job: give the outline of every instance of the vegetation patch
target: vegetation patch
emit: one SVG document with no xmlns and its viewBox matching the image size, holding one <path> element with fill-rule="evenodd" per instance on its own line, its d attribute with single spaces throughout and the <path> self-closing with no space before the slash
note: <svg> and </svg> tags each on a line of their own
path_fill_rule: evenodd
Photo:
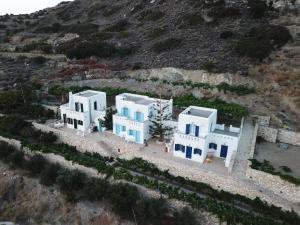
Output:
<svg viewBox="0 0 300 225">
<path fill-rule="evenodd" d="M 164 27 L 155 28 L 148 33 L 148 37 L 151 39 L 154 39 L 159 37 L 163 35 L 167 32 L 167 28 L 166 26 Z"/>
<path fill-rule="evenodd" d="M 263 17 L 267 14 L 268 8 L 268 7 L 265 1 L 261 0 L 247 0 L 248 6 L 253 17 L 255 18 L 259 18 Z"/>
<path fill-rule="evenodd" d="M 257 198 L 252 200 L 242 196 L 212 189 L 209 185 L 184 178 L 171 175 L 168 171 L 161 171 L 153 164 L 141 159 L 137 158 L 130 160 L 119 159 L 115 164 L 111 165 L 113 158 L 103 157 L 95 153 L 84 153 L 77 151 L 75 147 L 54 143 L 45 145 L 38 140 L 34 145 L 24 142 L 22 144 L 37 152 L 52 153 L 63 156 L 66 159 L 87 167 L 95 168 L 101 173 L 105 173 L 109 176 L 113 176 L 115 180 L 124 180 L 144 186 L 149 189 L 158 190 L 169 197 L 190 203 L 193 208 L 207 211 L 217 215 L 221 222 L 226 222 L 232 224 L 258 225 L 265 224 L 280 225 L 287 224 L 296 225 L 300 220 L 296 213 L 292 212 L 284 211 L 281 208 L 269 205 Z M 105 199 L 107 195 L 112 203 L 112 208 L 124 218 L 129 219 L 133 217 L 128 216 L 132 210 L 140 210 L 142 216 L 148 215 L 138 203 L 144 200 L 142 199 L 134 200 L 138 193 L 137 189 L 131 190 L 129 184 L 118 183 L 111 186 L 104 180 L 89 178 L 77 171 L 70 171 L 56 167 L 53 173 L 50 173 L 48 163 L 39 156 L 32 157 L 29 162 L 22 163 L 22 160 L 15 160 L 22 158 L 22 155 L 16 153 L 13 157 L 9 157 L 11 153 L 17 150 L 3 142 L 0 142 L 0 160 L 14 158 L 9 163 L 19 162 L 19 165 L 27 165 L 26 168 L 37 176 L 45 175 L 50 176 L 42 178 L 50 185 L 56 184 L 65 195 L 69 201 L 76 201 L 80 199 L 99 200 Z M 192 225 L 195 219 L 184 220 L 181 214 L 177 219 L 180 223 L 175 222 L 175 225 Z M 159 203 L 162 207 L 163 202 L 158 202 L 153 205 L 156 210 Z M 143 207 L 149 206 L 150 202 L 143 202 Z M 157 211 L 149 210 L 150 216 Z M 154 221 L 146 221 L 152 225 Z M 153 219 L 157 222 L 157 216 Z M 100 164 L 104 167 L 99 169 Z M 138 205 L 140 209 L 134 208 Z M 126 185 L 125 189 L 122 185 Z"/>
<path fill-rule="evenodd" d="M 110 7 L 108 6 L 103 9 L 103 16 L 107 17 L 110 16 L 111 16 L 119 12 L 122 8 L 122 6 L 116 5 L 114 6 L 110 6 Z"/>
<path fill-rule="evenodd" d="M 152 47 L 153 51 L 157 53 L 159 53 L 171 50 L 176 48 L 179 47 L 182 42 L 182 40 L 178 38 L 169 38 L 162 41 L 155 43 Z"/>
<path fill-rule="evenodd" d="M 103 31 L 106 32 L 118 32 L 127 30 L 127 29 L 130 25 L 130 23 L 126 20 L 121 20 L 119 21 L 115 24 L 104 29 Z"/>
<path fill-rule="evenodd" d="M 245 36 L 245 37 L 238 41 L 235 47 L 235 51 L 241 56 L 246 56 L 255 59 L 261 60 L 269 56 L 272 50 L 281 47 L 289 41 L 293 39 L 292 38 L 287 28 L 281 26 L 273 25 L 263 25 L 258 27 L 252 28 Z"/>
<path fill-rule="evenodd" d="M 54 116 L 53 111 L 44 109 L 45 108 L 38 104 L 39 100 L 36 91 L 39 87 L 37 84 L 31 83 L 21 84 L 23 83 L 19 83 L 14 89 L 8 89 L 0 92 L 0 113 L 7 114 L 18 114 L 22 115 L 27 118 L 38 119 L 42 120 L 48 118 L 53 118 Z"/>
<path fill-rule="evenodd" d="M 196 26 L 203 23 L 204 21 L 202 16 L 201 13 L 187 13 L 189 14 L 185 14 L 179 19 L 179 23 L 181 23 L 180 27 L 183 28 L 191 27 Z"/>
<path fill-rule="evenodd" d="M 147 10 L 140 13 L 137 17 L 138 20 L 143 21 L 145 20 L 154 21 L 161 19 L 163 16 L 164 18 L 165 13 L 157 9 L 153 10 Z"/>
<path fill-rule="evenodd" d="M 281 171 L 278 171 L 271 165 L 269 161 L 265 160 L 262 162 L 259 161 L 255 159 L 251 159 L 251 168 L 258 170 L 278 176 L 282 179 L 294 184 L 298 186 L 300 185 L 300 179 L 294 177 L 290 175 L 282 173 Z M 283 166 L 280 168 L 286 173 L 290 173 L 291 171 L 291 169 L 289 167 Z"/>
<path fill-rule="evenodd" d="M 117 56 L 123 57 L 129 55 L 133 52 L 134 48 L 129 46 L 127 47 L 118 47 L 111 43 L 106 42 L 102 41 L 82 41 L 80 42 L 76 42 L 76 44 L 73 43 L 75 42 L 70 42 L 65 44 L 61 46 L 59 51 L 67 55 L 68 58 L 73 58 L 80 59 L 87 58 L 93 56 L 99 57 L 102 58 L 109 58 Z"/>
<path fill-rule="evenodd" d="M 45 42 L 41 41 L 37 42 L 33 42 L 29 44 L 28 44 L 21 48 L 16 51 L 29 52 L 30 52 L 35 50 L 45 52 L 43 53 L 49 54 L 53 52 L 52 47 L 51 45 Z"/>
</svg>

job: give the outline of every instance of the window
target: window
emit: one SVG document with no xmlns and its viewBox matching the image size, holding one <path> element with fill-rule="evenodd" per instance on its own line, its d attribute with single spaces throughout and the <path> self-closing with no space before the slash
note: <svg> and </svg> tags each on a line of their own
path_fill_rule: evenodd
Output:
<svg viewBox="0 0 300 225">
<path fill-rule="evenodd" d="M 83 125 L 83 121 L 79 120 L 78 121 L 78 125 L 82 125 L 81 126 Z"/>
<path fill-rule="evenodd" d="M 81 106 L 81 112 L 84 112 L 84 108 L 82 103 L 80 104 Z"/>
<path fill-rule="evenodd" d="M 190 134 L 190 124 L 186 124 L 186 132 L 184 133 L 189 134 Z"/>
<path fill-rule="evenodd" d="M 67 123 L 70 124 L 71 124 L 70 119 L 71 118 L 67 118 Z"/>
<path fill-rule="evenodd" d="M 202 153 L 202 150 L 197 148 L 194 149 L 194 154 L 199 154 L 201 157 Z"/>
<path fill-rule="evenodd" d="M 195 136 L 198 137 L 199 137 L 200 130 L 199 126 L 195 126 Z"/>
<path fill-rule="evenodd" d="M 144 114 L 140 112 L 135 112 L 135 120 L 141 122 L 145 121 L 144 120 Z"/>
<path fill-rule="evenodd" d="M 75 104 L 75 111 L 79 112 L 77 111 L 79 111 L 79 106 L 77 102 Z"/>
<path fill-rule="evenodd" d="M 127 107 L 123 107 L 125 108 L 122 108 L 122 115 L 126 117 L 129 117 L 129 109 Z"/>
<path fill-rule="evenodd" d="M 134 135 L 134 131 L 133 130 L 129 130 L 129 135 L 132 135 L 130 136 Z"/>
<path fill-rule="evenodd" d="M 217 150 L 217 144 L 213 143 L 209 143 L 209 149 L 213 149 Z"/>
<path fill-rule="evenodd" d="M 94 110 L 97 110 L 97 101 L 95 101 L 94 104 Z"/>
<path fill-rule="evenodd" d="M 126 126 L 122 126 L 122 132 L 125 132 L 126 130 Z"/>
<path fill-rule="evenodd" d="M 185 151 L 185 146 L 180 144 L 175 144 L 175 151 L 180 151 L 184 153 Z"/>
</svg>

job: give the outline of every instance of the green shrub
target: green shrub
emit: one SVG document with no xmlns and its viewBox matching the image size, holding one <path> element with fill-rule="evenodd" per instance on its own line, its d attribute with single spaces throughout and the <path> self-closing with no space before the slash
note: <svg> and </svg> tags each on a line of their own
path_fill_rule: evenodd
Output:
<svg viewBox="0 0 300 225">
<path fill-rule="evenodd" d="M 43 170 L 41 171 L 40 176 L 40 180 L 41 184 L 48 186 L 54 185 L 56 181 L 57 176 L 58 178 L 59 170 L 62 168 L 57 164 L 47 164 Z"/>
<path fill-rule="evenodd" d="M 86 198 L 91 201 L 101 201 L 107 195 L 109 188 L 109 184 L 107 181 L 99 179 L 93 178 L 91 178 L 86 184 L 84 189 L 83 191 L 85 198 Z"/>
<path fill-rule="evenodd" d="M 105 32 L 116 32 L 125 31 L 130 25 L 130 24 L 127 20 L 123 19 L 121 20 L 120 20 L 116 23 L 115 24 L 108 27 L 103 30 Z"/>
<path fill-rule="evenodd" d="M 167 32 L 167 27 L 158 27 L 160 28 L 155 28 L 149 32 L 147 36 L 152 39 L 154 39 L 161 36 Z"/>
<path fill-rule="evenodd" d="M 201 65 L 201 69 L 205 70 L 209 72 L 213 72 L 216 67 L 215 63 L 211 60 L 206 60 L 202 61 Z"/>
<path fill-rule="evenodd" d="M 225 39 L 227 39 L 233 36 L 235 34 L 231 31 L 222 31 L 220 34 L 220 38 Z"/>
<path fill-rule="evenodd" d="M 213 17 L 216 19 L 222 19 L 228 17 L 236 17 L 241 15 L 240 10 L 238 8 L 230 7 L 225 7 L 224 5 L 220 5 L 213 8 L 208 12 L 208 16 Z"/>
<path fill-rule="evenodd" d="M 134 48 L 128 47 L 117 47 L 112 44 L 106 42 L 98 41 L 85 41 L 77 43 L 68 49 L 65 49 L 65 52 L 68 58 L 76 58 L 78 59 L 87 58 L 91 56 L 96 56 L 102 58 L 108 58 L 116 56 L 120 56 L 123 57 L 132 53 L 133 49 Z"/>
<path fill-rule="evenodd" d="M 182 42 L 182 40 L 178 38 L 168 38 L 164 40 L 156 43 L 152 46 L 153 51 L 157 53 L 159 53 L 171 50 L 178 47 Z"/>
<path fill-rule="evenodd" d="M 113 185 L 111 188 L 109 194 L 109 199 L 111 199 L 111 203 L 114 211 L 116 212 L 124 218 L 132 218 L 133 216 L 132 211 L 135 207 L 137 203 L 137 202 L 140 198 L 139 193 L 136 187 L 128 184 L 119 183 L 121 184 Z"/>
<path fill-rule="evenodd" d="M 28 52 L 35 50 L 43 51 L 44 53 L 49 54 L 53 52 L 52 47 L 51 45 L 42 41 L 38 42 L 33 42 L 24 46 L 21 51 Z"/>
<path fill-rule="evenodd" d="M 193 213 L 188 209 L 190 208 L 184 207 L 181 212 L 176 212 L 174 213 L 174 217 L 175 225 L 200 225 L 197 221 L 194 213 Z"/>
<path fill-rule="evenodd" d="M 39 155 L 34 155 L 28 160 L 24 162 L 24 168 L 28 170 L 31 174 L 32 175 L 39 175 L 45 168 L 47 164 L 47 162 L 45 158 L 43 156 Z"/>
<path fill-rule="evenodd" d="M 119 12 L 122 8 L 122 6 L 114 5 L 116 6 L 108 6 L 104 8 L 103 12 L 103 16 L 107 17 L 115 14 Z"/>
<path fill-rule="evenodd" d="M 63 192 L 69 193 L 79 191 L 83 189 L 87 179 L 85 174 L 77 170 L 72 171 L 65 169 L 58 171 L 58 177 L 57 175 L 56 181 L 58 185 Z"/>
<path fill-rule="evenodd" d="M 180 27 L 183 28 L 196 26 L 204 22 L 203 17 L 202 19 L 202 14 L 200 13 L 187 13 L 189 14 L 185 14 L 179 19 L 179 23 L 181 23 Z"/>
<path fill-rule="evenodd" d="M 41 56 L 38 56 L 31 58 L 31 61 L 36 64 L 44 64 L 47 60 L 45 57 Z"/>
<path fill-rule="evenodd" d="M 157 9 L 155 10 L 147 10 L 140 13 L 137 17 L 138 20 L 143 21 L 141 20 L 146 20 L 155 21 L 161 19 L 163 16 L 164 18 L 165 13 Z"/>
<path fill-rule="evenodd" d="M 290 40 L 293 40 L 288 30 L 284 27 L 272 25 L 264 25 L 257 27 L 253 28 L 247 33 L 245 37 L 238 41 L 235 47 L 235 51 L 241 56 L 246 56 L 255 59 L 261 60 L 269 56 L 272 50 L 273 49 L 282 46 Z"/>
<path fill-rule="evenodd" d="M 10 155 L 16 151 L 16 148 L 3 141 L 0 141 L 0 160 L 6 161 L 8 159 L 9 155 Z"/>
<path fill-rule="evenodd" d="M 247 0 L 249 8 L 250 8 L 251 14 L 252 14 L 254 18 L 260 18 L 265 16 L 267 12 L 267 5 L 265 1 L 261 0 Z"/>
<path fill-rule="evenodd" d="M 46 145 L 52 144 L 57 141 L 57 136 L 52 132 L 46 132 L 41 133 L 41 134 L 39 138 L 42 143 Z"/>
<path fill-rule="evenodd" d="M 24 153 L 20 151 L 14 151 L 8 156 L 7 161 L 9 162 L 10 166 L 15 167 L 22 167 L 23 165 L 24 157 Z"/>
</svg>

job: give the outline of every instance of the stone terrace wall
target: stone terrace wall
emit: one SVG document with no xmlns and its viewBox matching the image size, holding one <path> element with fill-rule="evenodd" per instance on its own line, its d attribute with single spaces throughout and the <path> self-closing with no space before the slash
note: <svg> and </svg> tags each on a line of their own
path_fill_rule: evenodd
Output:
<svg viewBox="0 0 300 225">
<path fill-rule="evenodd" d="M 61 130 L 56 129 L 42 124 L 34 123 L 33 122 L 34 127 L 41 130 L 45 132 L 52 132 L 58 136 L 59 141 L 63 142 L 72 146 L 76 146 L 77 149 L 82 152 L 86 152 L 86 151 L 99 153 L 100 154 L 104 156 L 110 156 L 110 154 L 98 143 L 94 141 L 89 140 L 88 138 L 77 135 L 72 135 Z"/>
<path fill-rule="evenodd" d="M 287 181 L 282 180 L 279 176 L 276 176 L 262 171 L 256 170 L 251 168 L 251 163 L 249 160 L 247 167 L 246 173 L 246 177 L 252 180 L 253 183 L 258 185 L 266 189 L 270 190 L 276 194 L 292 202 L 300 203 L 300 187 Z M 263 138 L 276 141 L 277 133 L 278 133 L 277 129 L 266 127 L 260 126 L 256 122 L 255 128 L 255 132 L 259 135 L 265 135 Z M 256 138 L 253 139 L 251 146 L 250 158 L 252 159 L 253 157 L 256 144 Z"/>
<path fill-rule="evenodd" d="M 264 126 L 259 126 L 258 132 L 258 136 L 262 137 L 263 138 L 267 141 L 270 142 L 275 143 L 277 139 L 278 130 L 276 129 Z"/>
<path fill-rule="evenodd" d="M 257 184 L 266 189 L 270 190 L 276 194 L 283 197 L 284 198 L 290 200 L 288 201 L 294 202 L 299 204 L 300 202 L 300 187 L 287 181 L 282 180 L 279 176 L 277 176 L 263 172 L 263 171 L 256 170 L 249 167 L 246 172 L 246 176 L 250 179 L 256 184 Z"/>
<path fill-rule="evenodd" d="M 258 136 L 259 136 L 265 139 L 266 141 L 274 143 L 277 141 L 289 144 L 294 145 L 300 146 L 300 133 L 298 132 L 290 131 L 282 129 L 278 129 L 265 126 L 259 126 Z"/>
</svg>

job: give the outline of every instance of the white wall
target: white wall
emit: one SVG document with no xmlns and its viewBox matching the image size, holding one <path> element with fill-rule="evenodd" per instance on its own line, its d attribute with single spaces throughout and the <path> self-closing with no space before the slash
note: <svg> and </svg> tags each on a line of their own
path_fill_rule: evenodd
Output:
<svg viewBox="0 0 300 225">
<path fill-rule="evenodd" d="M 199 126 L 200 130 L 199 135 L 200 137 L 204 137 L 208 135 L 210 133 L 211 123 L 212 125 L 212 129 L 213 131 L 216 125 L 216 113 L 211 116 L 212 117 L 206 118 L 201 117 L 185 114 L 181 114 L 179 115 L 178 130 L 183 133 L 185 133 L 186 129 L 186 124 L 193 124 L 197 126 Z"/>
</svg>

